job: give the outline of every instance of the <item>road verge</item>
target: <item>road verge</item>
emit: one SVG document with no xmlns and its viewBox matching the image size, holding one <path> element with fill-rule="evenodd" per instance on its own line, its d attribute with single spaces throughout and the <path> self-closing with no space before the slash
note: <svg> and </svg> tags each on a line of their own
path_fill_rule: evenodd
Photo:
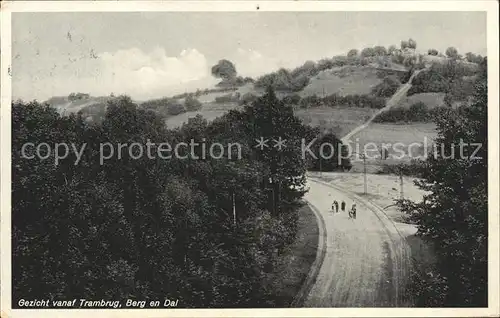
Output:
<svg viewBox="0 0 500 318">
<path fill-rule="evenodd" d="M 310 270 L 302 286 L 292 302 L 290 307 L 302 307 L 313 286 L 315 282 L 324 260 L 326 252 L 326 244 L 327 240 L 326 233 L 326 227 L 325 222 L 320 212 L 311 204 L 308 201 L 307 204 L 311 209 L 313 211 L 316 218 L 319 231 L 317 251 L 315 260 L 311 266 Z"/>
</svg>

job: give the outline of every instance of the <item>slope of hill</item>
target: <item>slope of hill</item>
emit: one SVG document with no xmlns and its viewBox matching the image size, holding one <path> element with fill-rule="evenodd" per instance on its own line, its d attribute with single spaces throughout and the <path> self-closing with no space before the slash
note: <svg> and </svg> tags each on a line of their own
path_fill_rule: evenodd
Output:
<svg viewBox="0 0 500 318">
<path fill-rule="evenodd" d="M 344 107 L 337 107 L 333 108 L 329 107 L 316 107 L 318 108 L 304 109 L 299 109 L 295 110 L 295 115 L 299 118 L 306 124 L 323 129 L 330 130 L 335 134 L 340 136 L 344 135 L 356 127 L 360 125 L 373 115 L 378 110 L 370 108 Z"/>
<path fill-rule="evenodd" d="M 306 86 L 300 94 L 302 97 L 313 95 L 324 96 L 333 94 L 337 94 L 341 96 L 358 94 L 359 95 L 369 94 L 374 86 L 382 82 L 382 80 L 377 74 L 377 69 L 370 66 L 350 66 L 332 68 L 321 72 L 316 76 L 311 79 L 309 85 Z"/>
<path fill-rule="evenodd" d="M 99 107 L 105 108 L 107 102 L 115 98 L 114 97 L 108 96 L 103 96 L 95 97 L 89 96 L 86 98 L 72 100 L 67 97 L 63 96 L 57 96 L 49 99 L 45 102 L 58 110 L 62 114 L 66 114 L 76 113 L 90 106 Z"/>
<path fill-rule="evenodd" d="M 223 115 L 230 110 L 239 107 L 236 103 L 219 103 L 207 102 L 202 105 L 202 109 L 197 111 L 185 112 L 184 113 L 166 118 L 165 122 L 168 128 L 173 129 L 182 126 L 182 124 L 187 123 L 189 119 L 200 115 L 206 119 L 207 121 L 211 121 Z"/>
</svg>

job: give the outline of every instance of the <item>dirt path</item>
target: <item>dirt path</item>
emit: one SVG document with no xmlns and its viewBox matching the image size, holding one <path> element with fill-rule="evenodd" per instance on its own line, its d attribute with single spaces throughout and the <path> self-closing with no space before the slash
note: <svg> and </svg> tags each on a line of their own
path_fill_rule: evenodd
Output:
<svg viewBox="0 0 500 318">
<path fill-rule="evenodd" d="M 309 307 L 380 307 L 405 306 L 403 287 L 405 283 L 406 273 L 409 267 L 409 254 L 406 245 L 388 219 L 384 219 L 376 208 L 362 198 L 309 178 L 308 185 L 310 190 L 304 198 L 321 213 L 325 223 L 326 231 L 325 256 L 315 282 L 309 293 L 304 306 Z M 348 218 L 347 212 L 331 213 L 331 205 L 334 199 L 340 202 L 344 199 L 349 209 L 354 202 L 357 204 L 357 220 L 352 220 Z"/>
<path fill-rule="evenodd" d="M 364 129 L 380 114 L 384 112 L 398 104 L 403 97 L 405 97 L 412 85 L 410 84 L 415 76 L 423 70 L 416 70 L 411 76 L 409 80 L 398 89 L 391 98 L 387 101 L 386 106 L 378 111 L 369 118 L 366 122 L 359 126 L 354 129 L 346 135 L 341 139 L 343 143 L 347 142 L 349 139 L 360 131 Z"/>
</svg>

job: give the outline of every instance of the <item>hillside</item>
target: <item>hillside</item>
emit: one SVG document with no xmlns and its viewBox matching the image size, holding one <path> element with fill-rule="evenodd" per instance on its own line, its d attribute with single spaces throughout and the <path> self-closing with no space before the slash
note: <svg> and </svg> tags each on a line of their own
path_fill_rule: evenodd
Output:
<svg viewBox="0 0 500 318">
<path fill-rule="evenodd" d="M 44 102 L 55 108 L 61 113 L 67 114 L 76 113 L 81 110 L 87 107 L 95 105 L 104 105 L 115 97 L 107 96 L 102 96 L 98 97 L 86 96 L 80 99 L 72 99 L 68 96 L 57 96 L 49 99 Z"/>
<path fill-rule="evenodd" d="M 359 95 L 369 94 L 373 88 L 382 81 L 376 68 L 369 66 L 346 66 L 342 67 L 337 67 L 322 71 L 311 79 L 309 83 L 299 94 L 304 97 L 313 95 L 324 96 L 333 94 L 337 94 L 341 96 L 352 95 L 358 94 Z"/>
<path fill-rule="evenodd" d="M 385 100 L 394 94 L 397 88 L 408 79 L 410 69 L 414 67 L 430 69 L 414 79 L 410 91 L 394 107 L 408 108 L 417 103 L 424 103 L 429 110 L 450 103 L 455 107 L 467 101 L 477 64 L 459 59 L 455 60 L 455 69 L 460 71 L 461 80 L 448 82 L 450 59 L 441 55 L 432 55 L 424 54 L 408 47 L 391 51 L 380 47 L 364 49 L 344 56 L 336 56 L 315 62 L 308 61 L 292 70 L 281 69 L 262 76 L 254 80 L 248 78 L 241 83 L 198 90 L 177 95 L 138 103 L 142 107 L 152 110 L 164 116 L 169 127 L 177 127 L 196 115 L 201 115 L 210 121 L 222 115 L 226 112 L 254 99 L 264 93 L 266 85 L 274 86 L 278 98 L 283 99 L 294 107 L 296 115 L 308 124 L 331 130 L 340 135 L 345 134 L 368 119 L 379 109 L 385 105 Z M 54 97 L 46 101 L 61 112 L 67 114 L 81 111 L 88 120 L 99 120 L 104 116 L 107 102 L 114 98 L 109 96 L 93 97 L 82 94 L 78 99 L 67 97 Z M 186 105 L 186 97 L 196 100 L 195 105 Z"/>
</svg>

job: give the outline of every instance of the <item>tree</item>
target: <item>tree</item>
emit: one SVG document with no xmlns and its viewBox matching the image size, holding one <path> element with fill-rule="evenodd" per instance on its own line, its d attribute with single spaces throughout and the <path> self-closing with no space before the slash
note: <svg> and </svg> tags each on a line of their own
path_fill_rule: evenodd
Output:
<svg viewBox="0 0 500 318">
<path fill-rule="evenodd" d="M 391 55 L 396 54 L 394 53 L 398 50 L 397 49 L 395 45 L 391 45 L 387 48 L 389 49 L 387 50 L 389 55 Z"/>
<path fill-rule="evenodd" d="M 378 56 L 383 56 L 387 55 L 387 51 L 385 47 L 381 46 L 376 46 L 372 49 L 374 50 L 374 54 Z"/>
<path fill-rule="evenodd" d="M 186 97 L 184 104 L 185 109 L 188 111 L 196 111 L 201 109 L 202 107 L 202 103 L 200 102 L 192 96 L 190 95 Z"/>
<path fill-rule="evenodd" d="M 258 97 L 250 92 L 246 92 L 248 93 L 243 94 L 239 100 L 239 105 L 244 105 L 249 104 L 256 100 Z"/>
<path fill-rule="evenodd" d="M 389 97 L 393 95 L 396 92 L 400 85 L 398 79 L 392 76 L 389 76 L 384 78 L 382 82 L 374 87 L 373 86 L 372 92 L 375 96 L 384 97 Z"/>
<path fill-rule="evenodd" d="M 416 49 L 417 45 L 417 42 L 414 40 L 410 38 L 408 41 L 408 48 Z"/>
<path fill-rule="evenodd" d="M 466 59 L 468 62 L 480 64 L 482 62 L 483 58 L 481 55 L 477 55 L 470 52 L 469 52 L 465 54 Z"/>
<path fill-rule="evenodd" d="M 347 53 L 347 57 L 351 58 L 356 57 L 358 56 L 359 52 L 357 49 L 352 49 Z"/>
<path fill-rule="evenodd" d="M 167 109 L 167 113 L 172 116 L 178 115 L 182 113 L 186 112 L 186 108 L 180 103 L 176 100 L 169 100 L 166 107 Z"/>
<path fill-rule="evenodd" d="M 436 56 L 440 53 L 435 49 L 429 49 L 428 51 L 428 55 Z"/>
<path fill-rule="evenodd" d="M 454 47 L 448 47 L 446 50 L 446 56 L 453 59 L 457 59 L 458 57 L 458 50 Z"/>
<path fill-rule="evenodd" d="M 361 57 L 372 57 L 376 55 L 376 53 L 374 49 L 375 48 L 364 48 L 361 52 Z"/>
<path fill-rule="evenodd" d="M 221 78 L 224 81 L 230 81 L 236 77 L 237 73 L 235 66 L 231 61 L 225 59 L 221 59 L 217 64 L 212 67 L 211 72 L 213 76 L 217 78 Z"/>
<path fill-rule="evenodd" d="M 304 172 L 296 156 L 300 156 L 300 150 L 295 147 L 297 140 L 303 136 L 301 125 L 297 126 L 293 114 L 277 102 L 276 98 L 261 100 L 262 105 L 253 105 L 260 111 L 266 112 L 266 106 L 273 109 L 261 116 L 253 113 L 253 106 L 249 106 L 244 112 L 232 111 L 210 124 L 200 116 L 190 119 L 186 125 L 174 130 L 166 130 L 163 119 L 149 109 L 136 105 L 129 97 L 118 97 L 108 103 L 106 115 L 102 123 L 88 127 L 79 115 L 61 117 L 55 109 L 36 103 L 12 103 L 12 295 L 15 305 L 21 298 L 56 299 L 63 297 L 94 299 L 163 299 L 166 294 L 174 294 L 183 300 L 182 307 L 277 306 L 265 284 L 269 272 L 275 269 L 277 257 L 295 237 L 297 206 L 303 192 L 288 186 L 300 184 Z M 183 160 L 173 155 L 169 160 L 135 153 L 115 147 L 115 154 L 101 164 L 99 157 L 110 153 L 101 149 L 102 143 L 126 144 L 197 142 L 204 140 L 222 143 L 238 142 L 246 153 L 241 160 L 218 159 L 192 160 L 189 148 L 179 148 Z M 54 144 L 59 143 L 87 144 L 81 160 L 77 165 L 72 154 L 55 166 L 53 153 L 45 160 L 22 158 L 20 150 L 26 142 Z M 290 140 L 291 151 L 273 159 L 271 155 L 257 158 L 254 139 L 261 130 L 253 131 L 253 118 L 260 129 L 278 134 Z M 270 191 L 268 176 L 273 176 L 277 206 L 276 210 L 269 205 Z M 238 209 L 237 224 L 233 223 L 232 212 L 233 204 Z M 165 108 L 168 98 L 151 104 Z M 271 122 L 266 121 L 266 115 L 271 115 Z"/>
<path fill-rule="evenodd" d="M 409 48 L 409 42 L 407 41 L 402 40 L 401 43 L 400 48 L 401 46 L 401 50 L 403 50 L 407 48 Z"/>
<path fill-rule="evenodd" d="M 488 300 L 487 282 L 488 278 L 488 215 L 487 122 L 487 92 L 486 59 L 481 66 L 481 73 L 477 80 L 474 102 L 471 106 L 456 110 L 447 108 L 436 116 L 438 135 L 436 143 L 441 150 L 429 156 L 422 173 L 423 180 L 417 183 L 421 189 L 430 192 L 420 203 L 401 199 L 398 204 L 418 226 L 418 234 L 433 244 L 437 258 L 437 263 L 430 273 L 421 273 L 414 277 L 417 306 L 462 307 L 486 307 Z M 472 156 L 475 149 L 466 147 L 462 155 L 459 148 L 462 143 L 481 143 L 479 151 Z"/>
<path fill-rule="evenodd" d="M 269 179 L 271 180 L 268 186 L 274 189 L 273 195 L 280 195 L 280 210 L 286 211 L 297 205 L 298 201 L 302 196 L 305 183 L 304 177 L 306 166 L 305 160 L 301 154 L 301 138 L 305 137 L 305 129 L 300 120 L 294 115 L 292 106 L 285 104 L 277 98 L 272 88 L 268 88 L 266 94 L 258 99 L 245 109 L 246 120 L 253 135 L 251 141 L 262 138 L 271 140 L 280 137 L 287 140 L 286 147 L 279 149 L 275 147 L 265 148 L 261 150 L 257 150 L 257 157 L 261 161 L 265 162 L 269 169 Z"/>
</svg>

